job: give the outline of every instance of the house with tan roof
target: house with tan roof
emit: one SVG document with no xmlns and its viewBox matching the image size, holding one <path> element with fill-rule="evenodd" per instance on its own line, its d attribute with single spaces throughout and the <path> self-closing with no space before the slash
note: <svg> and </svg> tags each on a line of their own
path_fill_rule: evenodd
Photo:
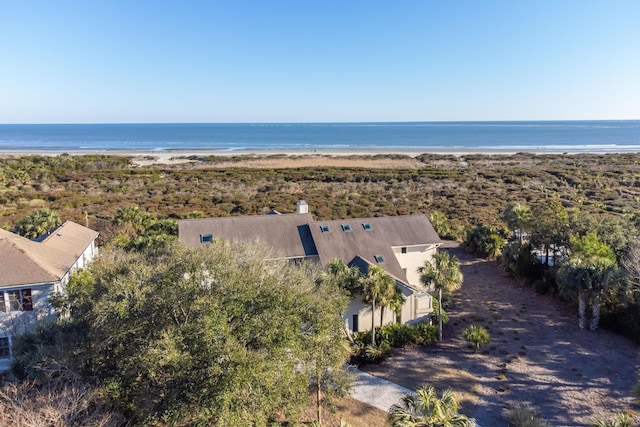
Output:
<svg viewBox="0 0 640 427">
<path fill-rule="evenodd" d="M 74 270 L 84 268 L 96 253 L 95 241 L 98 236 L 97 232 L 70 221 L 67 221 L 38 240 L 31 240 L 0 228 L 0 371 L 9 369 L 12 338 L 28 330 L 39 322 L 53 321 L 56 315 L 49 301 L 49 297 L 57 293 L 63 292 L 70 276 Z"/>
<path fill-rule="evenodd" d="M 442 242 L 425 215 L 360 218 L 323 221 L 315 221 L 308 210 L 308 205 L 303 201 L 299 201 L 296 213 L 282 214 L 275 212 L 266 215 L 244 216 L 183 220 L 179 221 L 179 240 L 190 246 L 195 247 L 212 242 L 216 238 L 240 242 L 260 241 L 273 249 L 279 258 L 293 260 L 310 260 L 325 266 L 333 259 L 340 259 L 350 266 L 355 266 L 366 275 L 370 265 L 380 265 L 396 281 L 406 299 L 399 317 L 389 310 L 385 311 L 384 324 L 394 322 L 411 323 L 426 319 L 433 310 L 431 297 L 421 283 L 418 268 L 431 258 Z M 344 317 L 348 329 L 354 332 L 365 330 L 372 324 L 371 315 L 377 316 L 376 323 L 380 318 L 380 312 L 374 313 L 359 299 L 354 299 Z"/>
</svg>

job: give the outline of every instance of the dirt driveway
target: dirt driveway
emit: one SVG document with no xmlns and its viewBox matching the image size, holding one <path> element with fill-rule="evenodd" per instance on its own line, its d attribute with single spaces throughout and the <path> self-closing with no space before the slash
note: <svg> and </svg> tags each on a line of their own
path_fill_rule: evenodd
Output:
<svg viewBox="0 0 640 427">
<path fill-rule="evenodd" d="M 396 351 L 390 359 L 381 365 L 362 366 L 363 370 L 410 388 L 415 388 L 425 383 L 433 385 L 439 390 L 452 387 L 462 400 L 462 412 L 475 418 L 483 427 L 507 426 L 507 411 L 518 403 L 526 403 L 538 410 L 552 426 L 589 426 L 595 416 L 609 416 L 624 410 L 638 410 L 631 392 L 637 381 L 639 347 L 625 338 L 604 330 L 594 333 L 578 329 L 574 308 L 561 303 L 551 297 L 538 295 L 531 289 L 518 284 L 499 270 L 495 263 L 479 259 L 462 251 L 457 244 L 449 244 L 447 250 L 459 257 L 465 278 L 463 287 L 449 309 L 450 320 L 444 330 L 444 342 L 425 348 L 412 348 Z M 480 324 L 490 331 L 492 342 L 480 353 L 474 353 L 460 337 L 462 330 L 471 324 Z"/>
</svg>

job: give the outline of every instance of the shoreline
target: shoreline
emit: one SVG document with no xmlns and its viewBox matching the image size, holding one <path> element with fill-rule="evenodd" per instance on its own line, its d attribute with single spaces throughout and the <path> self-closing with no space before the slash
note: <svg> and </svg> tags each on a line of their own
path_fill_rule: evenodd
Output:
<svg viewBox="0 0 640 427">
<path fill-rule="evenodd" d="M 637 153 L 637 151 L 614 150 L 608 151 L 584 150 L 586 151 L 548 150 L 543 149 L 524 151 L 496 148 L 428 148 L 422 149 L 401 149 L 397 148 L 387 149 L 374 148 L 360 149 L 347 149 L 261 150 L 192 149 L 139 150 L 133 149 L 128 150 L 118 149 L 90 150 L 83 149 L 67 150 L 0 149 L 0 158 L 16 157 L 36 155 L 43 156 L 52 156 L 69 155 L 74 156 L 95 155 L 116 156 L 130 158 L 136 166 L 164 165 L 177 165 L 196 161 L 211 156 L 219 157 L 224 160 L 216 163 L 216 167 L 274 167 L 278 168 L 324 166 L 391 167 L 402 165 L 415 168 L 418 162 L 415 157 L 426 154 L 453 156 L 463 161 L 465 156 L 472 155 L 490 156 L 495 155 L 512 156 L 518 154 L 525 154 L 538 156 L 563 154 L 564 155 L 592 154 Z"/>
<path fill-rule="evenodd" d="M 542 146 L 535 149 L 528 148 L 518 149 L 513 147 L 503 148 L 494 148 L 482 147 L 474 148 L 456 147 L 388 148 L 341 148 L 297 149 L 267 149 L 263 150 L 247 149 L 204 149 L 200 148 L 144 150 L 136 149 L 58 149 L 0 149 L 0 156 L 15 155 L 32 155 L 55 156 L 64 154 L 75 155 L 100 155 L 177 157 L 182 156 L 225 156 L 229 157 L 238 156 L 272 156 L 276 155 L 287 156 L 325 155 L 333 156 L 376 155 L 407 155 L 413 157 L 423 154 L 433 154 L 461 156 L 474 154 L 483 155 L 501 154 L 510 155 L 521 153 L 532 154 L 596 154 L 619 153 L 636 153 L 640 151 L 633 149 L 580 149 L 554 148 Z"/>
</svg>

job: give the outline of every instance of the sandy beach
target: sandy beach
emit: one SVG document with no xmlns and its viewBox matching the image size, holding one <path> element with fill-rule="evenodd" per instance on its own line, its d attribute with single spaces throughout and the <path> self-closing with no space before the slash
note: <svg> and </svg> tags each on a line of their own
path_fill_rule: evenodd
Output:
<svg viewBox="0 0 640 427">
<path fill-rule="evenodd" d="M 230 159 L 229 161 L 219 160 L 214 163 L 208 163 L 208 167 L 220 167 L 286 168 L 293 167 L 348 167 L 389 168 L 406 167 L 411 168 L 425 166 L 414 157 L 424 154 L 450 155 L 460 157 L 471 154 L 494 155 L 514 155 L 515 151 L 496 149 L 467 149 L 438 149 L 406 150 L 396 149 L 380 149 L 342 150 L 338 149 L 318 150 L 263 151 L 237 150 L 172 150 L 152 151 L 130 150 L 76 150 L 70 151 L 48 150 L 0 150 L 0 157 L 7 157 L 29 155 L 56 156 L 65 154 L 74 155 L 97 155 L 120 156 L 131 158 L 134 164 L 141 166 L 182 164 L 199 160 L 212 156 Z M 545 154 L 544 150 L 534 154 Z"/>
</svg>

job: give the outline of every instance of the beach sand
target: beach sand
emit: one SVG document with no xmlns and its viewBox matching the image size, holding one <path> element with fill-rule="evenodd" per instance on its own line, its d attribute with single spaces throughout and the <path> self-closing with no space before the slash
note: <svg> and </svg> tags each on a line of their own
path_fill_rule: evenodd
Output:
<svg viewBox="0 0 640 427">
<path fill-rule="evenodd" d="M 431 150 L 427 149 L 421 150 L 382 149 L 348 150 L 330 149 L 332 150 L 304 150 L 283 152 L 275 151 L 256 151 L 198 150 L 174 150 L 152 151 L 124 150 L 78 150 L 70 151 L 0 150 L 0 157 L 16 157 L 26 155 L 58 156 L 63 154 L 76 155 L 99 155 L 120 156 L 131 158 L 134 164 L 141 166 L 182 164 L 195 161 L 200 161 L 214 155 L 218 159 L 214 162 L 208 162 L 206 166 L 220 168 L 237 167 L 268 168 L 319 167 L 325 167 L 412 168 L 425 166 L 414 157 L 424 154 L 450 155 L 460 157 L 471 154 L 479 154 L 490 155 L 495 154 L 508 155 L 515 154 L 515 151 L 499 150 L 457 149 L 447 150 L 443 149 Z"/>
</svg>

